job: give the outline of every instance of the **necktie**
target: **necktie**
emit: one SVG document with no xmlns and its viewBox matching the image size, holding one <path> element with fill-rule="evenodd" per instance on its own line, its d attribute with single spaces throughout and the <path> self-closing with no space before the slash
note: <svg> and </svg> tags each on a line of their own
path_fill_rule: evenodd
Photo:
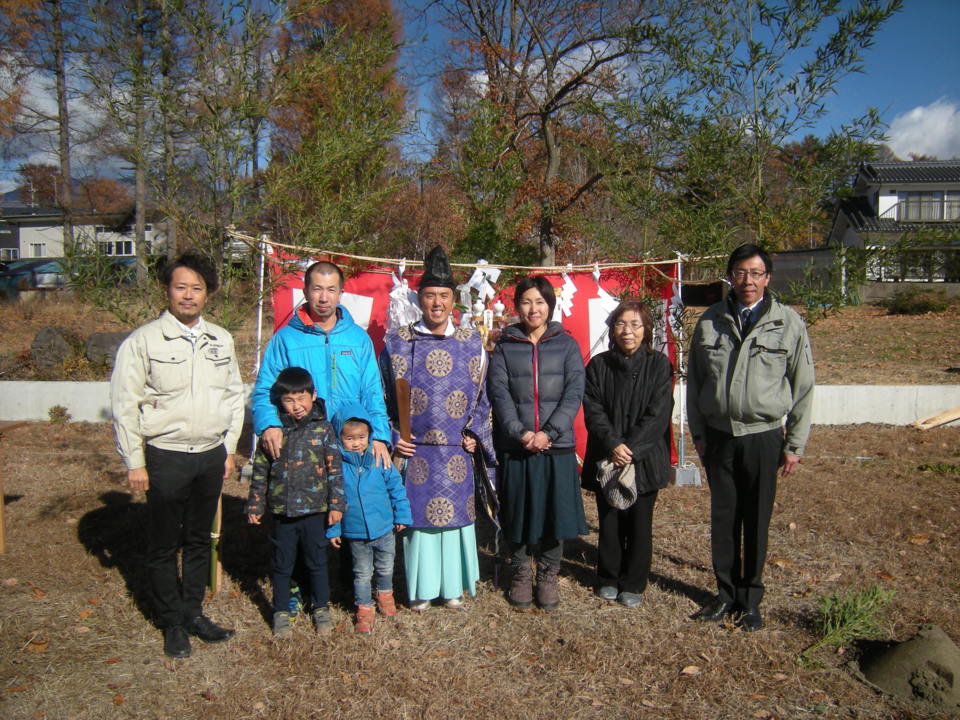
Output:
<svg viewBox="0 0 960 720">
<path fill-rule="evenodd" d="M 752 312 L 750 308 L 744 308 L 741 312 L 741 337 L 746 337 L 750 330 L 752 325 Z"/>
</svg>

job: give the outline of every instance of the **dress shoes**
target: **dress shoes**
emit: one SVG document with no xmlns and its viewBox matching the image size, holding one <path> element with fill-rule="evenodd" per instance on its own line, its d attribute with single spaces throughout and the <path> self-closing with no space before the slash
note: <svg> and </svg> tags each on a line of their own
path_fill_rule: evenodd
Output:
<svg viewBox="0 0 960 720">
<path fill-rule="evenodd" d="M 182 625 L 176 625 L 165 628 L 163 632 L 164 638 L 163 650 L 165 655 L 172 658 L 185 658 L 191 656 L 191 647 L 188 635 L 185 629 Z"/>
<path fill-rule="evenodd" d="M 618 590 L 615 586 L 605 585 L 597 588 L 595 594 L 600 598 L 607 601 L 616 601 L 618 596 Z"/>
<path fill-rule="evenodd" d="M 235 630 L 222 627 L 216 624 L 204 615 L 199 615 L 186 624 L 186 631 L 192 635 L 207 643 L 215 643 L 227 641 L 234 636 Z"/>
<path fill-rule="evenodd" d="M 702 622 L 720 622 L 724 617 L 733 612 L 734 608 L 733 603 L 715 600 L 702 608 L 691 616 L 695 620 Z"/>
<path fill-rule="evenodd" d="M 746 632 L 753 632 L 761 629 L 764 625 L 761 613 L 758 608 L 751 608 L 744 612 L 739 618 L 736 625 Z"/>
</svg>

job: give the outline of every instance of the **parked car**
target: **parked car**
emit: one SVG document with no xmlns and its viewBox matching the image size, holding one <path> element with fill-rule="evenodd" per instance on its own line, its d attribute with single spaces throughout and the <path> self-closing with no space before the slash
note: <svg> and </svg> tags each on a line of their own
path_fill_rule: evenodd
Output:
<svg viewBox="0 0 960 720">
<path fill-rule="evenodd" d="M 13 261 L 5 263 L 6 268 L 0 271 L 0 299 L 16 299 L 21 291 L 28 290 L 50 290 L 64 287 L 64 272 L 60 259 L 40 258 Z"/>
</svg>

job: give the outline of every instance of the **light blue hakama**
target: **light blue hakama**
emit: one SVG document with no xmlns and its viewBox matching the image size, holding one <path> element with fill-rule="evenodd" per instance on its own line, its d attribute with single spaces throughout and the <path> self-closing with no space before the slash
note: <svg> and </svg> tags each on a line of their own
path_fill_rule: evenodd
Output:
<svg viewBox="0 0 960 720">
<path fill-rule="evenodd" d="M 461 597 L 465 592 L 474 597 L 476 593 L 475 583 L 479 580 L 479 570 L 475 526 L 471 525 L 446 530 L 436 529 L 411 529 L 404 533 L 403 542 L 405 567 L 408 595 L 411 601 L 431 600 L 438 597 L 447 600 Z"/>
</svg>

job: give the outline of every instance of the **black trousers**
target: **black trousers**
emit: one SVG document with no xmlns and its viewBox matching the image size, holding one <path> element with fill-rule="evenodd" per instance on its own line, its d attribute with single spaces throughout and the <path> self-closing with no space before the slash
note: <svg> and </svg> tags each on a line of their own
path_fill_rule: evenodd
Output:
<svg viewBox="0 0 960 720">
<path fill-rule="evenodd" d="M 274 546 L 272 577 L 274 612 L 289 611 L 291 577 L 293 573 L 299 549 L 310 581 L 310 588 L 315 609 L 328 607 L 329 587 L 327 563 L 327 512 L 322 512 L 296 517 L 273 515 L 270 539 Z"/>
<path fill-rule="evenodd" d="M 735 604 L 744 610 L 758 607 L 764 595 L 762 574 L 767 552 L 768 533 L 776 492 L 777 474 L 783 452 L 783 432 L 779 429 L 736 437 L 708 427 L 706 439 L 706 455 L 707 475 L 711 493 L 711 544 L 713 565 L 721 601 Z"/>
<path fill-rule="evenodd" d="M 223 446 L 201 453 L 186 453 L 160 449 L 146 445 L 146 467 L 149 477 L 149 488 L 146 493 L 149 527 L 146 564 L 152 590 L 154 609 L 161 628 L 184 623 L 201 614 L 210 567 L 212 525 L 222 488 L 226 452 Z M 177 553 L 182 546 L 182 580 L 178 582 Z"/>
<path fill-rule="evenodd" d="M 624 592 L 643 593 L 647 586 L 652 557 L 652 518 L 658 490 L 638 495 L 635 503 L 625 510 L 619 510 L 610 505 L 601 491 L 596 493 L 599 527 L 597 577 L 599 586 L 613 586 Z"/>
<path fill-rule="evenodd" d="M 549 539 L 543 539 L 537 544 L 530 544 L 509 542 L 509 546 L 513 565 L 517 567 L 530 561 L 532 555 L 539 561 L 548 566 L 559 568 L 562 562 L 563 550 L 563 540 Z"/>
</svg>

